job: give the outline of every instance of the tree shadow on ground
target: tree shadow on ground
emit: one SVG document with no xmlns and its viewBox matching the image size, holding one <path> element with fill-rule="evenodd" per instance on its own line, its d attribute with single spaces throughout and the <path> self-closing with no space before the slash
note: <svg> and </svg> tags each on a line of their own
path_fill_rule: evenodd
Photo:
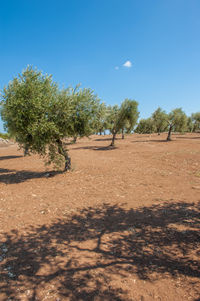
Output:
<svg viewBox="0 0 200 301">
<path fill-rule="evenodd" d="M 178 139 L 190 139 L 188 140 L 193 139 L 200 139 L 200 136 L 194 137 L 190 137 L 182 136 L 184 137 L 179 136 L 181 137 L 175 137 Z"/>
<path fill-rule="evenodd" d="M 56 221 L 52 224 L 29 228 L 21 233 L 15 230 L 9 233 L 2 233 L 1 237 L 4 242 L 0 247 L 0 264 L 1 270 L 0 295 L 11 300 L 21 300 L 23 294 L 27 294 L 25 300 L 43 300 L 47 295 L 54 300 L 65 298 L 69 300 L 124 300 L 130 300 L 127 291 L 119 287 L 111 281 L 117 278 L 120 287 L 123 280 L 133 277 L 152 282 L 162 278 L 183 276 L 183 282 L 187 278 L 193 280 L 200 276 L 200 264 L 198 260 L 198 250 L 200 239 L 200 204 L 179 202 L 175 203 L 166 203 L 149 207 L 142 207 L 135 210 L 126 210 L 124 206 L 104 204 L 96 208 L 90 207 Z M 194 299 L 199 296 L 195 294 Z"/>
<path fill-rule="evenodd" d="M 112 146 L 108 145 L 109 146 L 102 146 L 104 147 L 100 146 L 91 146 L 79 147 L 75 147 L 70 150 L 77 150 L 84 149 L 88 150 L 101 151 L 107 151 L 117 149 L 117 148 L 116 146 Z"/>
<path fill-rule="evenodd" d="M 98 138 L 93 141 L 111 141 L 112 139 L 112 137 L 108 138 Z M 115 138 L 115 140 L 122 140 L 122 138 Z"/>
<path fill-rule="evenodd" d="M 23 157 L 22 155 L 11 155 L 9 156 L 0 156 L 0 162 L 2 160 L 15 159 Z"/>
<path fill-rule="evenodd" d="M 0 175 L 2 173 L 6 173 L 15 172 L 15 170 L 5 169 L 4 168 L 0 168 Z"/>
<path fill-rule="evenodd" d="M 135 143 L 139 143 L 140 142 L 144 143 L 147 142 L 145 143 L 150 142 L 161 142 L 159 143 L 170 142 L 165 139 L 159 140 L 154 139 L 150 139 L 148 140 L 134 140 L 130 142 Z M 174 140 L 169 141 L 171 142 Z"/>
<path fill-rule="evenodd" d="M 0 183 L 9 184 L 16 184 L 24 182 L 32 179 L 47 178 L 56 176 L 58 174 L 62 173 L 62 171 L 52 171 L 42 172 L 24 171 L 20 171 L 5 169 L 0 168 Z"/>
</svg>

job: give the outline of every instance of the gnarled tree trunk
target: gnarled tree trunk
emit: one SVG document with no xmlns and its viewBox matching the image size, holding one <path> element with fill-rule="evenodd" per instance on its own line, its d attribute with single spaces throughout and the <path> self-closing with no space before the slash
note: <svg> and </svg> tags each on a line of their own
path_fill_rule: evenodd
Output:
<svg viewBox="0 0 200 301">
<path fill-rule="evenodd" d="M 167 138 L 167 141 L 171 141 L 172 139 L 171 138 L 171 134 L 173 126 L 173 125 L 170 124 Z"/>
<path fill-rule="evenodd" d="M 24 156 L 27 156 L 28 154 L 28 148 L 29 147 L 25 146 L 24 151 Z"/>
<path fill-rule="evenodd" d="M 65 164 L 64 171 L 67 171 L 71 169 L 71 159 L 69 155 L 68 156 L 68 152 L 64 147 L 62 142 L 59 138 L 57 141 L 58 147 L 58 153 L 64 157 L 65 159 Z"/>
<path fill-rule="evenodd" d="M 116 137 L 116 133 L 114 132 L 113 134 L 112 141 L 110 145 L 110 146 L 114 146 Z"/>
<path fill-rule="evenodd" d="M 122 138 L 123 140 L 125 136 L 124 135 L 124 128 L 122 128 Z"/>
</svg>

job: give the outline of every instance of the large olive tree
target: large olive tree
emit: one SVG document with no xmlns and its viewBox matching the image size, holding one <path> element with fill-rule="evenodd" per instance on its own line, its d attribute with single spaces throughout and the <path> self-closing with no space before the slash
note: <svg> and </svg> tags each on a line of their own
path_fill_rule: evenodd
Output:
<svg viewBox="0 0 200 301">
<path fill-rule="evenodd" d="M 26 153 L 37 153 L 44 157 L 48 158 L 48 162 L 56 164 L 59 167 L 64 160 L 66 170 L 70 169 L 71 161 L 67 151 L 64 146 L 62 139 L 68 135 L 70 115 L 70 103 L 66 97 L 64 91 L 59 91 L 57 84 L 54 83 L 51 76 L 42 74 L 41 72 L 28 66 L 20 75 L 16 77 L 5 87 L 1 96 L 1 114 L 5 127 L 11 135 L 13 135 L 20 146 L 24 149 Z"/>
<path fill-rule="evenodd" d="M 97 113 L 99 106 L 99 100 L 92 90 L 88 89 L 80 89 L 78 85 L 75 89 L 71 88 L 59 90 L 57 84 L 52 81 L 52 76 L 44 75 L 39 71 L 28 66 L 19 76 L 15 78 L 5 87 L 1 96 L 1 115 L 6 128 L 24 150 L 26 154 L 33 153 L 37 153 L 48 159 L 47 163 L 53 163 L 59 167 L 64 163 L 64 170 L 69 170 L 71 167 L 71 160 L 62 138 L 69 137 L 74 137 L 75 140 L 77 136 L 83 137 L 91 134 L 94 121 L 97 117 Z"/>
</svg>

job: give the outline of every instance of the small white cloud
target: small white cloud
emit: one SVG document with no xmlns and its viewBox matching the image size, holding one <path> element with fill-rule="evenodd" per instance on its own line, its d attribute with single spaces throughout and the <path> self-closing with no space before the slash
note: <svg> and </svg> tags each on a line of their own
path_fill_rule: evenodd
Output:
<svg viewBox="0 0 200 301">
<path fill-rule="evenodd" d="M 119 70 L 119 67 L 117 66 L 116 65 L 115 70 Z"/>
<path fill-rule="evenodd" d="M 131 68 L 132 66 L 132 65 L 131 61 L 127 60 L 123 65 L 124 67 Z"/>
</svg>

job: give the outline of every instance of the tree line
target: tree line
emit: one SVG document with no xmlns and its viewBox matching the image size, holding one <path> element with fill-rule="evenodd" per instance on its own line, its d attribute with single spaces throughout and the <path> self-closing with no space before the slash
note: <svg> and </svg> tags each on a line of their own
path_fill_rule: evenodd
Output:
<svg viewBox="0 0 200 301">
<path fill-rule="evenodd" d="M 167 141 L 171 141 L 171 133 L 174 132 L 178 132 L 182 133 L 187 132 L 195 132 L 200 131 L 200 112 L 194 113 L 190 116 L 188 117 L 182 109 L 183 108 L 177 108 L 173 110 L 168 114 L 163 110 L 159 107 L 149 118 L 140 120 L 135 130 L 136 133 L 146 134 L 157 133 L 160 135 L 160 133 L 168 131 L 167 137 Z"/>
<path fill-rule="evenodd" d="M 120 106 L 116 105 L 112 106 L 101 102 L 97 95 L 89 88 L 81 88 L 79 84 L 74 88 L 60 89 L 57 83 L 52 80 L 52 76 L 43 73 L 32 67 L 28 66 L 25 70 L 11 81 L 2 91 L 0 103 L 1 107 L 1 115 L 5 128 L 11 137 L 14 137 L 26 155 L 36 153 L 45 158 L 47 163 L 53 163 L 59 167 L 64 164 L 64 171 L 71 169 L 71 159 L 66 147 L 65 138 L 72 138 L 72 143 L 76 143 L 77 138 L 91 135 L 97 133 L 101 134 L 107 130 L 112 134 L 111 147 L 115 145 L 116 134 L 121 133 L 123 139 L 125 133 L 130 133 L 134 130 L 138 133 L 151 133 L 156 132 L 160 133 L 168 130 L 168 135 L 167 140 L 171 140 L 171 131 L 196 131 L 200 129 L 200 112 L 195 114 L 188 118 L 180 108 L 174 110 L 168 114 L 160 108 L 155 111 L 149 119 L 142 119 L 137 123 L 139 117 L 138 102 L 131 99 L 125 99 Z"/>
</svg>

